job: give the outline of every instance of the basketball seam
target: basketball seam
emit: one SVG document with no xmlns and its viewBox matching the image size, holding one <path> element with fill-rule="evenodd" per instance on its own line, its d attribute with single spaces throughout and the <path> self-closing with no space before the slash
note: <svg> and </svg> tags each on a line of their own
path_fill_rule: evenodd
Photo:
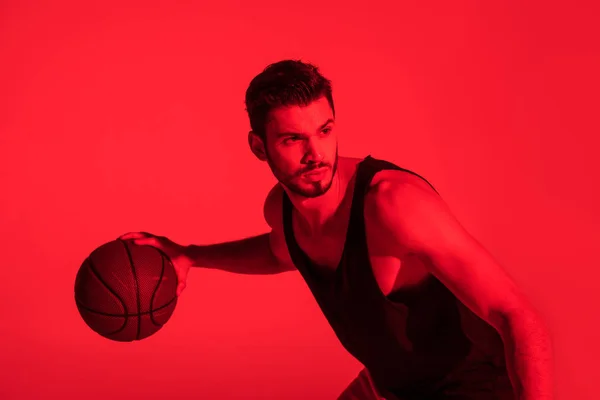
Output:
<svg viewBox="0 0 600 400">
<path fill-rule="evenodd" d="M 89 267 L 92 272 L 96 277 L 108 290 L 111 293 L 116 297 L 121 304 L 125 313 L 124 316 L 125 320 L 120 328 L 113 332 L 107 333 L 107 335 L 113 335 L 120 332 L 125 329 L 127 324 L 129 315 L 128 311 L 126 304 L 122 298 L 104 281 L 94 266 L 91 257 L 88 257 Z M 86 308 L 85 306 L 81 305 L 80 300 L 76 299 L 77 304 L 84 308 Z"/>
<path fill-rule="evenodd" d="M 159 252 L 161 259 L 161 271 L 160 278 L 157 283 L 155 288 L 151 296 L 150 303 L 150 319 L 153 324 L 157 326 L 161 326 L 161 324 L 159 324 L 155 321 L 153 313 L 153 304 L 155 296 L 162 281 L 164 275 L 165 267 L 165 260 L 163 256 Z"/>
<path fill-rule="evenodd" d="M 121 241 L 126 251 L 127 255 L 129 259 L 132 272 L 134 279 L 136 290 L 136 296 L 138 312 L 138 315 L 141 314 L 141 303 L 139 285 L 138 279 L 130 250 L 125 241 Z M 136 340 L 139 340 L 141 331 L 141 318 L 137 318 L 137 327 Z"/>
<path fill-rule="evenodd" d="M 130 313 L 122 314 L 116 314 L 108 313 L 92 309 L 84 305 L 78 300 L 76 298 L 76 304 L 81 308 L 89 312 L 104 316 L 111 317 L 123 317 L 127 318 L 128 317 L 141 316 L 149 314 L 159 311 L 171 305 L 176 299 L 175 297 L 165 304 L 153 310 L 146 312 L 142 312 L 138 314 L 128 314 Z M 157 324 L 159 327 L 163 325 Z"/>
</svg>

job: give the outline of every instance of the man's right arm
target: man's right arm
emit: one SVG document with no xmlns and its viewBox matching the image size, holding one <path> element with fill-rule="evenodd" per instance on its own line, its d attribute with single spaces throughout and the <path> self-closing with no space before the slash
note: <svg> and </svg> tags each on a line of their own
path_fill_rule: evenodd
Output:
<svg viewBox="0 0 600 400">
<path fill-rule="evenodd" d="M 283 189 L 277 184 L 269 193 L 265 201 L 263 211 L 266 222 L 271 228 L 271 232 L 256 236 L 234 241 L 208 245 L 190 245 L 185 248 L 186 254 L 191 262 L 192 266 L 222 270 L 234 273 L 263 275 L 280 273 L 296 269 L 289 255 L 283 234 L 282 211 L 282 197 Z"/>
</svg>

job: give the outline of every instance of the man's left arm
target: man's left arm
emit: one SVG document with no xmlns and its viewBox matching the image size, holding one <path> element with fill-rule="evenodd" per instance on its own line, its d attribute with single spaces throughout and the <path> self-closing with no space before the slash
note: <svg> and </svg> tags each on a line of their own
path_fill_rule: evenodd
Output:
<svg viewBox="0 0 600 400">
<path fill-rule="evenodd" d="M 365 211 L 375 220 L 400 255 L 409 252 L 429 262 L 424 263 L 431 266 L 431 272 L 468 308 L 498 331 L 504 343 L 507 368 L 514 390 L 519 400 L 548 400 L 553 398 L 553 372 L 551 339 L 544 322 L 502 267 L 497 263 L 486 249 L 463 228 L 440 197 L 433 190 L 415 183 L 397 182 L 381 182 L 373 193 L 373 200 Z"/>
</svg>

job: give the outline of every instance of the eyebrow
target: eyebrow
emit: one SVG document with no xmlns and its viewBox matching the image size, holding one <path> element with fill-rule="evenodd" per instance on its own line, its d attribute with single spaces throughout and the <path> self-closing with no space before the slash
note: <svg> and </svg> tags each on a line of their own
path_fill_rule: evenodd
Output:
<svg viewBox="0 0 600 400">
<path fill-rule="evenodd" d="M 301 135 L 300 133 L 296 132 L 292 132 L 286 131 L 288 132 L 282 132 L 278 133 L 278 137 L 288 136 Z M 331 123 L 335 122 L 333 118 L 329 118 L 326 122 L 321 125 L 318 130 L 321 130 Z"/>
</svg>

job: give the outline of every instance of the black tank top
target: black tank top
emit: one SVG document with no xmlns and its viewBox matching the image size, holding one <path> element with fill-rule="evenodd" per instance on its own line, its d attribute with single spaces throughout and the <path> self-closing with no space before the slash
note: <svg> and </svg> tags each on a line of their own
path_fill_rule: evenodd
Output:
<svg viewBox="0 0 600 400">
<path fill-rule="evenodd" d="M 430 396 L 449 386 L 484 380 L 499 375 L 506 377 L 503 345 L 500 337 L 495 330 L 465 307 L 439 280 L 431 276 L 421 284 L 385 295 L 381 291 L 372 270 L 367 247 L 363 209 L 365 195 L 373 177 L 378 171 L 389 169 L 406 171 L 427 181 L 419 175 L 386 161 L 367 156 L 358 164 L 346 239 L 340 263 L 335 271 L 325 272 L 311 261 L 299 246 L 294 236 L 292 225 L 292 204 L 285 191 L 283 202 L 283 222 L 286 241 L 291 258 L 312 292 L 321 309 L 343 346 L 366 367 L 379 387 L 401 397 Z"/>
</svg>

